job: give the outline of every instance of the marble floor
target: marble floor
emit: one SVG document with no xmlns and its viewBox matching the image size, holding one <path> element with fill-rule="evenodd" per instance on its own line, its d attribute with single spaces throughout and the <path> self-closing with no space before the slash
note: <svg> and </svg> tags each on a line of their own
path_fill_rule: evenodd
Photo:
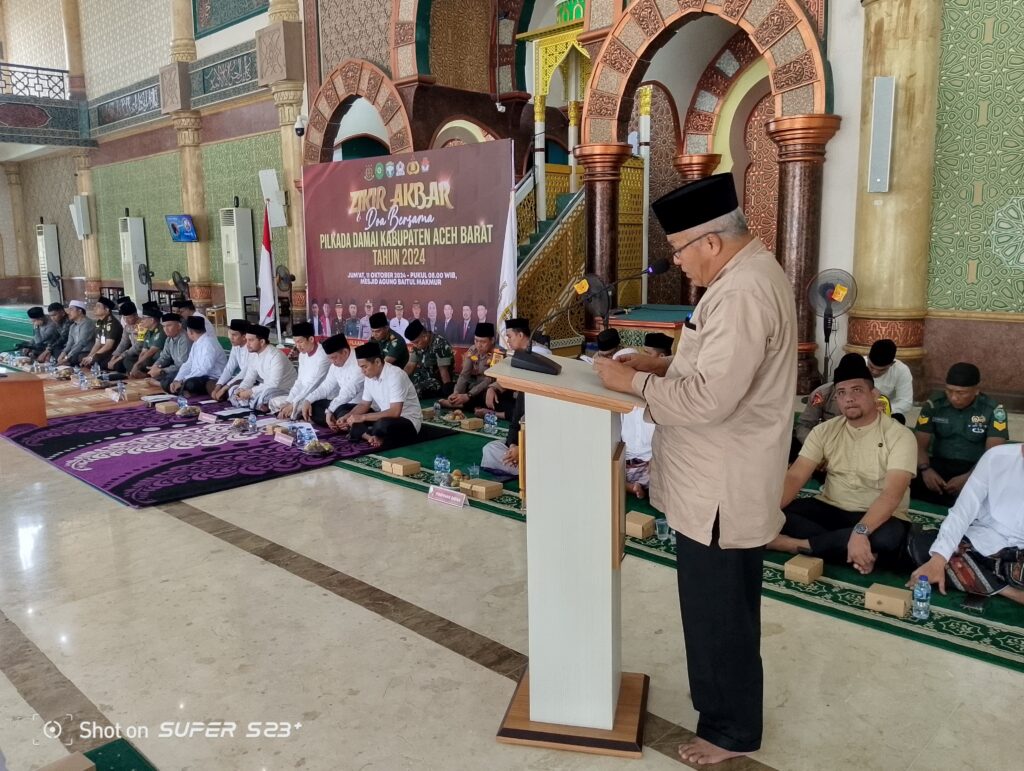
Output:
<svg viewBox="0 0 1024 771">
<path fill-rule="evenodd" d="M 502 745 L 493 740 L 527 651 L 523 524 L 475 509 L 456 510 L 429 504 L 421 494 L 333 467 L 149 510 L 130 510 L 0 439 L 0 747 L 10 771 L 38 768 L 74 750 L 90 749 L 119 729 L 131 740 L 160 769 L 385 769 L 622 769 L 679 767 L 673 749 L 696 723 L 688 698 L 673 570 L 630 557 L 623 565 L 623 668 L 651 675 L 647 744 L 642 761 L 631 761 Z M 1020 767 L 1019 700 L 1023 675 L 765 598 L 763 651 L 766 673 L 765 746 L 753 758 L 722 769 L 1008 769 Z M 172 736 L 188 730 L 187 722 L 237 722 L 236 736 Z"/>
</svg>

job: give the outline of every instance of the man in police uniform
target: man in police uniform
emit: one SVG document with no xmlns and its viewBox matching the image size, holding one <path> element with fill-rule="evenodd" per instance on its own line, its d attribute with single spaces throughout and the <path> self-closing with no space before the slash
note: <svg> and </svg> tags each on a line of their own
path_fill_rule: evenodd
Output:
<svg viewBox="0 0 1024 771">
<path fill-rule="evenodd" d="M 385 361 L 404 370 L 409 361 L 409 352 L 405 340 L 398 336 L 390 327 L 386 313 L 382 312 L 376 312 L 369 317 L 370 333 L 370 339 L 378 344 L 380 348 Z"/>
<path fill-rule="evenodd" d="M 483 374 L 489 369 L 494 346 L 495 326 L 489 322 L 477 323 L 474 332 L 474 343 L 465 353 L 462 360 L 462 368 L 453 393 L 449 399 L 442 401 L 442 406 L 454 408 L 479 409 L 484 407 L 487 389 L 495 380 Z"/>
<path fill-rule="evenodd" d="M 800 416 L 794 429 L 794 434 L 790 454 L 790 463 L 796 460 L 805 441 L 812 430 L 818 425 L 841 415 L 842 412 L 836 402 L 834 383 L 830 382 L 821 385 L 808 396 L 806 406 Z"/>
<path fill-rule="evenodd" d="M 1007 413 L 1003 406 L 980 392 L 980 371 L 975 365 L 962 362 L 953 365 L 947 373 L 944 396 L 928 401 L 924 406 L 916 426 L 918 445 L 918 475 L 910 489 L 914 498 L 940 505 L 952 506 L 978 461 L 987 449 L 1004 443 L 1008 440 Z"/>
<path fill-rule="evenodd" d="M 645 356 L 595 359 L 594 366 L 606 388 L 637 395 L 647 402 L 646 418 L 655 424 L 650 473 L 650 499 L 677 532 L 677 574 L 690 692 L 699 717 L 695 738 L 679 747 L 680 760 L 691 765 L 709 765 L 759 750 L 762 735 L 763 673 L 760 651 L 763 547 L 777 536 L 785 520 L 779 508 L 790 440 L 797 367 L 797 320 L 794 296 L 787 277 L 772 253 L 750 232 L 738 202 L 732 176 L 726 173 L 695 181 L 651 204 L 673 250 L 673 260 L 696 286 L 708 287 L 671 358 Z"/>
<path fill-rule="evenodd" d="M 90 367 L 96 364 L 104 368 L 121 340 L 124 330 L 121 322 L 112 315 L 116 307 L 115 303 L 107 297 L 99 297 L 94 307 L 95 321 L 95 341 L 90 351 L 81 361 L 81 366 Z"/>
<path fill-rule="evenodd" d="M 428 331 L 418 319 L 406 323 L 404 335 L 411 344 L 413 349 L 409 356 L 409 361 L 404 368 L 415 386 L 417 394 L 422 398 L 447 397 L 453 392 L 454 384 L 452 369 L 454 362 L 454 352 L 449 341 L 437 333 Z"/>
</svg>

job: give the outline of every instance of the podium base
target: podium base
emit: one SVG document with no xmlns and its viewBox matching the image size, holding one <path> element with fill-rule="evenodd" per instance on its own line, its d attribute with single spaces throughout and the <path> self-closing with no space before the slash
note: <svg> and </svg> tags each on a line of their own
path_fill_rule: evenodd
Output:
<svg viewBox="0 0 1024 771">
<path fill-rule="evenodd" d="M 537 722 L 529 720 L 529 671 L 520 680 L 497 734 L 498 742 L 629 758 L 642 758 L 644 723 L 649 686 L 649 677 L 641 673 L 622 673 L 613 729 L 609 730 Z"/>
</svg>

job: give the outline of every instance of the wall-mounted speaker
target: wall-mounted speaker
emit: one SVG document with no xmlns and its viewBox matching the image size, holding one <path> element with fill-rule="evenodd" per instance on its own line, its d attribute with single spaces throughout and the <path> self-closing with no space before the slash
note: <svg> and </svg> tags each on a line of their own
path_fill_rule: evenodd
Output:
<svg viewBox="0 0 1024 771">
<path fill-rule="evenodd" d="M 879 76 L 874 78 L 873 86 L 871 130 L 869 151 L 867 193 L 882 193 L 889 192 L 891 165 L 895 100 L 895 78 L 890 76 Z"/>
</svg>

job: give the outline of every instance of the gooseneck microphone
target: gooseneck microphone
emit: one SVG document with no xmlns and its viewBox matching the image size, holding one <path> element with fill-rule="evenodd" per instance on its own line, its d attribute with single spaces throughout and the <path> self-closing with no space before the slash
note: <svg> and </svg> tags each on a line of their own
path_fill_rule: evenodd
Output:
<svg viewBox="0 0 1024 771">
<path fill-rule="evenodd" d="M 566 305 L 545 317 L 534 327 L 526 349 L 514 352 L 511 363 L 512 367 L 557 376 L 561 371 L 561 365 L 550 358 L 533 352 L 532 348 L 535 337 L 547 323 L 581 304 L 585 304 L 594 316 L 602 316 L 607 327 L 611 290 L 620 283 L 641 278 L 647 275 L 659 275 L 668 271 L 671 265 L 667 258 L 659 258 L 637 274 L 618 279 L 607 284 L 594 274 L 586 274 L 584 278 L 574 284 L 577 295 Z"/>
</svg>

